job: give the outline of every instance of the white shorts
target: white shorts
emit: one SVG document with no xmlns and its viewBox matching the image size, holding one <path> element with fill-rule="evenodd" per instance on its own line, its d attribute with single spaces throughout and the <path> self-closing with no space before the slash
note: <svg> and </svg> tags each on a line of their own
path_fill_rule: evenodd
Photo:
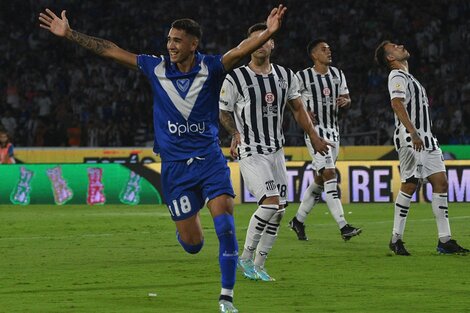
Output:
<svg viewBox="0 0 470 313">
<path fill-rule="evenodd" d="M 315 153 L 311 142 L 309 137 L 305 138 L 306 145 L 311 156 L 313 161 L 312 162 L 313 168 L 318 176 L 319 175 L 319 171 L 323 169 L 335 169 L 336 165 L 336 161 L 338 157 L 339 151 L 339 141 L 327 141 L 335 147 L 328 146 L 329 149 L 327 154 L 323 156 L 319 153 Z"/>
<path fill-rule="evenodd" d="M 259 205 L 267 197 L 278 196 L 281 205 L 285 205 L 287 202 L 287 174 L 285 162 L 285 158 L 283 148 L 274 153 L 266 155 L 260 154 L 254 154 L 248 157 L 242 158 L 239 162 L 240 170 L 244 180 L 244 182 L 248 190 L 256 199 Z"/>
<path fill-rule="evenodd" d="M 413 177 L 424 180 L 424 182 L 427 182 L 426 178 L 438 172 L 445 172 L 444 160 L 441 149 L 433 150 L 427 150 L 418 152 L 409 147 L 401 147 L 398 152 L 400 167 L 400 172 L 401 182 L 405 182 L 409 179 Z"/>
</svg>

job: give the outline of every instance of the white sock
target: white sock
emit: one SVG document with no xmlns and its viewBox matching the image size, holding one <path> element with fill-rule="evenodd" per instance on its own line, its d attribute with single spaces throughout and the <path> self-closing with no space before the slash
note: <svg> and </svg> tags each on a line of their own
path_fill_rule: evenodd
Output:
<svg viewBox="0 0 470 313">
<path fill-rule="evenodd" d="M 346 225 L 347 223 L 344 217 L 344 213 L 342 205 L 338 195 L 337 184 L 337 178 L 325 182 L 324 185 L 325 195 L 325 199 L 330 212 L 334 218 L 338 225 L 340 229 Z"/>
<path fill-rule="evenodd" d="M 270 204 L 268 205 L 260 205 L 251 217 L 247 231 L 243 252 L 241 258 L 244 259 L 253 259 L 254 252 L 255 252 L 261 237 L 262 232 L 263 233 L 268 222 L 277 211 L 279 209 L 279 205 Z"/>
<path fill-rule="evenodd" d="M 234 294 L 234 290 L 233 289 L 229 289 L 223 288 L 221 290 L 221 295 L 228 296 L 233 298 Z"/>
<path fill-rule="evenodd" d="M 450 226 L 448 216 L 448 206 L 447 193 L 432 193 L 432 207 L 435 218 L 437 223 L 438 235 L 441 241 L 442 242 L 446 242 L 450 240 L 451 236 Z"/>
<path fill-rule="evenodd" d="M 412 196 L 405 193 L 399 190 L 395 203 L 394 219 L 394 223 L 392 233 L 392 243 L 396 243 L 397 240 L 402 239 L 403 235 L 410 206 Z"/>
<path fill-rule="evenodd" d="M 296 219 L 303 224 L 307 216 L 316 204 L 320 201 L 321 195 L 323 191 L 323 186 L 318 185 L 314 180 L 308 187 L 304 194 L 304 196 L 302 201 L 296 214 Z"/>
<path fill-rule="evenodd" d="M 275 213 L 269 221 L 265 230 L 261 237 L 257 250 L 256 256 L 255 257 L 254 264 L 259 266 L 264 267 L 265 262 L 268 254 L 272 248 L 277 237 L 278 232 L 280 223 L 285 212 L 285 209 L 280 209 Z"/>
</svg>

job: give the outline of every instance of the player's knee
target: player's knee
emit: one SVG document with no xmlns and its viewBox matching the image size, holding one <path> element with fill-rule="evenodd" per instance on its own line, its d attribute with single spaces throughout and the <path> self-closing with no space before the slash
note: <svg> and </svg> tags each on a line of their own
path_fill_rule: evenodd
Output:
<svg viewBox="0 0 470 313">
<path fill-rule="evenodd" d="M 193 254 L 197 254 L 202 248 L 204 244 L 204 239 L 202 238 L 199 239 L 201 240 L 193 240 L 189 242 L 185 242 L 181 237 L 178 231 L 176 232 L 177 236 L 177 239 L 180 244 L 187 253 Z"/>
<path fill-rule="evenodd" d="M 335 169 L 325 168 L 322 172 L 321 174 L 323 181 L 326 181 L 337 178 L 336 177 L 336 173 Z"/>
<path fill-rule="evenodd" d="M 220 215 L 215 217 L 214 220 L 214 224 L 217 236 L 219 237 L 228 234 L 235 234 L 235 228 L 233 216 L 229 214 L 222 214 Z"/>
<path fill-rule="evenodd" d="M 448 184 L 447 180 L 443 179 L 438 181 L 433 184 L 432 183 L 433 191 L 433 192 L 438 193 L 446 193 L 448 190 Z"/>
<path fill-rule="evenodd" d="M 277 210 L 275 214 L 273 216 L 271 220 L 274 223 L 279 224 L 281 221 L 285 213 L 285 208 L 284 208 Z"/>
</svg>

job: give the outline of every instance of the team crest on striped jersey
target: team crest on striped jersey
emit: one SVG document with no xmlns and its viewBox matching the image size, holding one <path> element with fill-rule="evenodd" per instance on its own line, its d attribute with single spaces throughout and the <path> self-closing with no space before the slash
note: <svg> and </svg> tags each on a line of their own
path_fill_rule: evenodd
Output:
<svg viewBox="0 0 470 313">
<path fill-rule="evenodd" d="M 331 94 L 331 90 L 327 87 L 326 86 L 323 90 L 323 93 L 325 96 L 329 96 Z"/>
<path fill-rule="evenodd" d="M 278 83 L 280 88 L 285 89 L 288 87 L 288 82 L 283 78 L 279 78 Z"/>
</svg>

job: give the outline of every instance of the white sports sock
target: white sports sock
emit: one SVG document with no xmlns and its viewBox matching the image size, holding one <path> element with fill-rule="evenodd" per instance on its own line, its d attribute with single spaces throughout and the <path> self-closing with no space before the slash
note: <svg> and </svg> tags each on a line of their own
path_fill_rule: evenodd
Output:
<svg viewBox="0 0 470 313">
<path fill-rule="evenodd" d="M 279 209 L 279 205 L 271 204 L 265 205 L 261 204 L 257 209 L 251 217 L 247 231 L 243 252 L 241 258 L 244 259 L 252 259 L 257 247 L 260 240 L 262 234 L 268 222 L 277 211 Z"/>
<path fill-rule="evenodd" d="M 308 187 L 304 194 L 304 196 L 302 201 L 296 214 L 296 219 L 303 224 L 307 216 L 316 204 L 320 201 L 321 195 L 323 191 L 323 186 L 318 185 L 314 180 Z"/>
<path fill-rule="evenodd" d="M 331 213 L 338 225 L 340 229 L 346 225 L 347 223 L 344 217 L 344 213 L 342 205 L 338 195 L 337 184 L 337 178 L 326 181 L 324 184 L 325 196 L 326 203 Z"/>
<path fill-rule="evenodd" d="M 223 288 L 221 290 L 221 295 L 228 296 L 233 298 L 234 294 L 234 290 L 233 289 L 229 289 Z"/>
<path fill-rule="evenodd" d="M 263 268 L 268 254 L 272 248 L 277 237 L 278 232 L 280 223 L 285 212 L 285 209 L 280 209 L 275 213 L 269 221 L 265 230 L 261 237 L 257 250 L 256 256 L 255 257 L 254 264 Z"/>
<path fill-rule="evenodd" d="M 395 203 L 394 219 L 394 223 L 392 233 L 392 243 L 396 243 L 397 240 L 402 239 L 410 206 L 412 196 L 405 193 L 399 190 Z"/>
<path fill-rule="evenodd" d="M 446 242 L 450 240 L 451 236 L 450 226 L 448 216 L 448 206 L 447 193 L 432 193 L 432 207 L 434 215 L 436 220 L 438 232 L 438 236 L 442 242 Z"/>
</svg>

